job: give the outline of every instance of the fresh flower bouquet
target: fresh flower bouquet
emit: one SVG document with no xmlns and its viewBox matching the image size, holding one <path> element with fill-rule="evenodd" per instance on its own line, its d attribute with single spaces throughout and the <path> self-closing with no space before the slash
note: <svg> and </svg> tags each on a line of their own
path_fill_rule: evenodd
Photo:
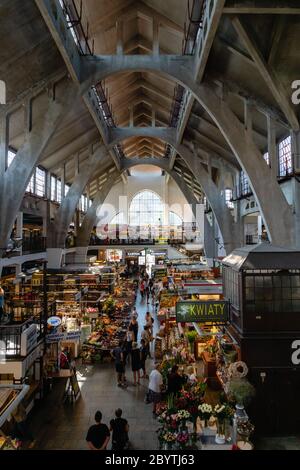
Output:
<svg viewBox="0 0 300 470">
<path fill-rule="evenodd" d="M 198 408 L 199 416 L 201 420 L 205 421 L 205 426 L 207 426 L 207 423 L 211 417 L 213 413 L 213 409 L 211 405 L 206 403 L 203 403 L 198 406 Z"/>
<path fill-rule="evenodd" d="M 185 421 L 189 419 L 191 417 L 189 412 L 186 410 L 181 410 L 179 411 L 178 411 L 177 415 L 180 421 Z"/>
<path fill-rule="evenodd" d="M 179 432 L 177 435 L 177 439 L 176 439 L 181 448 L 185 448 L 187 443 L 188 443 L 189 439 L 189 434 L 186 432 Z"/>
<path fill-rule="evenodd" d="M 177 437 L 175 433 L 167 431 L 168 432 L 165 432 L 162 436 L 162 437 L 164 441 L 169 443 L 174 442 L 175 442 Z"/>
<path fill-rule="evenodd" d="M 208 340 L 204 349 L 206 351 L 211 355 L 215 355 L 217 353 L 218 349 L 218 344 L 216 338 L 212 337 L 209 341 Z"/>
<path fill-rule="evenodd" d="M 214 417 L 218 419 L 217 420 L 221 422 L 222 421 L 233 416 L 233 409 L 227 404 L 217 404 L 214 408 L 213 413 Z"/>
</svg>

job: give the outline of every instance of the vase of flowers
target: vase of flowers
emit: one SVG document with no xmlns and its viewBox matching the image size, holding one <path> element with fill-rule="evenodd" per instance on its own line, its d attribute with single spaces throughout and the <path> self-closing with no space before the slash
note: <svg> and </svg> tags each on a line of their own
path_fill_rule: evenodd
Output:
<svg viewBox="0 0 300 470">
<path fill-rule="evenodd" d="M 163 447 L 165 450 L 169 450 L 173 449 L 175 442 L 176 444 L 177 435 L 174 433 L 168 431 L 162 434 Z"/>
<path fill-rule="evenodd" d="M 230 406 L 224 403 L 225 404 L 217 404 L 214 408 L 213 414 L 214 416 L 217 420 L 217 431 L 215 439 L 216 444 L 224 444 L 226 439 L 225 436 L 225 432 L 226 420 L 231 416 L 232 416 L 233 411 Z"/>
<path fill-rule="evenodd" d="M 213 409 L 211 405 L 206 403 L 203 403 L 199 405 L 198 410 L 199 416 L 202 421 L 204 421 L 204 428 L 207 428 L 208 426 L 208 422 L 211 417 L 213 413 Z"/>
<path fill-rule="evenodd" d="M 179 446 L 180 449 L 185 449 L 187 445 L 189 440 L 189 436 L 188 432 L 182 432 L 182 431 L 177 434 L 177 442 Z"/>
</svg>

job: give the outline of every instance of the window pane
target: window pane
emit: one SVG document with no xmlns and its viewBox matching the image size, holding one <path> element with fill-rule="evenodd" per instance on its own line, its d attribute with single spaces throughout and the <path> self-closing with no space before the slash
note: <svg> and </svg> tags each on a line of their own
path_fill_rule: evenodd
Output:
<svg viewBox="0 0 300 470">
<path fill-rule="evenodd" d="M 291 141 L 291 136 L 288 136 L 287 138 L 280 142 L 278 147 L 279 163 L 279 175 L 282 176 L 286 176 L 292 174 L 293 168 L 292 162 Z"/>
<path fill-rule="evenodd" d="M 34 183 L 35 173 L 33 173 L 32 178 L 31 176 L 30 181 L 26 189 L 27 192 L 34 193 Z"/>
<path fill-rule="evenodd" d="M 8 168 L 11 164 L 16 154 L 16 153 L 10 150 L 8 150 L 7 159 L 7 166 Z"/>
<path fill-rule="evenodd" d="M 233 195 L 232 189 L 225 189 L 225 200 L 227 207 L 231 209 L 235 207 L 234 206 L 232 199 Z"/>
<path fill-rule="evenodd" d="M 163 205 L 161 200 L 159 196 L 154 192 L 145 190 L 137 194 L 132 200 L 129 210 L 129 217 L 130 225 L 140 226 L 157 225 L 161 225 L 163 216 Z"/>
<path fill-rule="evenodd" d="M 58 178 L 57 180 L 57 188 L 56 201 L 59 203 L 61 203 L 61 195 L 62 197 L 61 190 L 61 182 Z"/>
<path fill-rule="evenodd" d="M 56 178 L 55 176 L 51 176 L 51 200 L 54 201 L 56 200 Z"/>
<path fill-rule="evenodd" d="M 36 185 L 35 192 L 37 196 L 44 197 L 45 195 L 45 188 L 46 176 L 46 172 L 42 169 L 38 167 L 36 170 Z"/>
<path fill-rule="evenodd" d="M 241 190 L 241 194 L 244 195 L 248 194 L 252 192 L 250 187 L 249 180 L 247 174 L 243 171 L 241 171 L 240 176 Z"/>
</svg>

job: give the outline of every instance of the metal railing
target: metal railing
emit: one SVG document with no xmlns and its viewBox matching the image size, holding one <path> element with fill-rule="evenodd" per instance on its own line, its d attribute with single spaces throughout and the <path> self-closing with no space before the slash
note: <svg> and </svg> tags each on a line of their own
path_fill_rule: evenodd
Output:
<svg viewBox="0 0 300 470">
<path fill-rule="evenodd" d="M 29 326 L 33 324 L 37 324 L 37 343 L 43 338 L 45 331 L 44 325 L 42 321 L 42 315 L 40 318 L 36 318 L 32 317 L 21 323 L 17 324 L 0 324 L 0 342 L 4 347 L 6 358 L 12 358 L 21 355 L 21 344 L 22 334 Z"/>
<path fill-rule="evenodd" d="M 80 54 L 85 56 L 89 56 L 94 55 L 94 39 L 92 39 L 92 44 L 90 47 L 89 30 L 89 23 L 86 19 L 86 25 L 84 28 L 83 13 L 83 4 L 82 0 L 80 1 L 79 12 L 78 10 L 74 1 L 75 0 L 59 0 L 63 10 L 68 26 L 73 36 L 74 40 L 78 47 Z"/>
<path fill-rule="evenodd" d="M 198 1 L 192 0 L 192 4 L 190 6 L 190 0 L 188 0 L 187 10 L 186 14 L 187 18 L 184 24 L 184 36 L 182 46 L 182 55 L 194 55 L 199 29 L 202 28 L 203 21 L 206 4 L 205 0 Z M 177 84 L 175 87 L 172 105 L 170 115 L 169 125 L 176 128 L 181 119 L 183 107 L 184 99 L 190 93 L 181 86 L 182 85 Z"/>
</svg>

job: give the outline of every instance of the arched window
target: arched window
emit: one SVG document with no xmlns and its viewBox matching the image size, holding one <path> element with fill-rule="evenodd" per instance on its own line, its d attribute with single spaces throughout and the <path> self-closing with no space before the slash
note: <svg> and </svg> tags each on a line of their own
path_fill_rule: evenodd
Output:
<svg viewBox="0 0 300 470">
<path fill-rule="evenodd" d="M 113 225 L 121 225 L 126 223 L 125 221 L 124 212 L 120 212 L 117 214 L 111 219 L 110 224 Z"/>
<path fill-rule="evenodd" d="M 162 225 L 163 221 L 164 207 L 161 199 L 158 194 L 152 191 L 148 190 L 143 190 L 134 196 L 131 202 L 129 209 L 129 225 L 135 226 Z"/>
<path fill-rule="evenodd" d="M 183 220 L 179 215 L 172 211 L 170 211 L 169 214 L 169 225 L 172 226 L 182 226 L 183 222 Z"/>
</svg>

